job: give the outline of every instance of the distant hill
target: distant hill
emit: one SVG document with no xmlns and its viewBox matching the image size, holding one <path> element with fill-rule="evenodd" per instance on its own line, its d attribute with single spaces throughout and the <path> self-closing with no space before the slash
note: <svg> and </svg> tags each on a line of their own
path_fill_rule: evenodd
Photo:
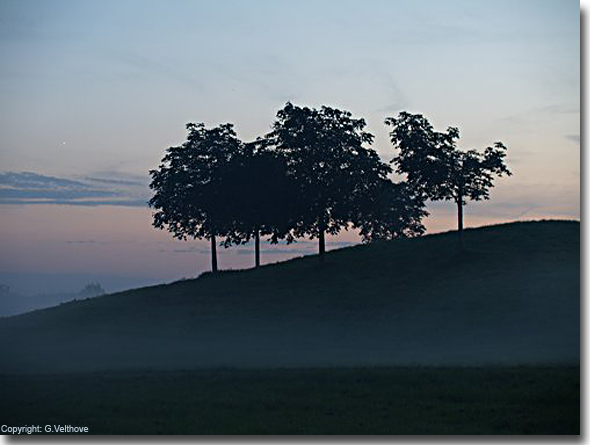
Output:
<svg viewBox="0 0 590 445">
<path fill-rule="evenodd" d="M 420 238 L 349 247 L 329 252 L 323 266 L 312 256 L 264 266 L 257 270 L 231 271 L 163 285 L 143 288 L 70 303 L 0 320 L 0 372 L 38 372 L 143 368 L 183 369 L 198 366 L 228 366 L 232 367 L 430 364 L 444 365 L 580 363 L 580 224 L 572 221 L 541 221 L 504 224 L 465 230 L 466 253 L 458 253 L 455 232 L 431 235 Z"/>
<path fill-rule="evenodd" d="M 33 295 L 32 296 L 9 292 L 0 295 L 0 317 L 16 315 L 32 311 L 38 309 L 51 307 L 69 301 L 80 298 L 79 293 L 53 293 Z"/>
<path fill-rule="evenodd" d="M 70 292 L 48 293 L 44 293 L 33 295 L 23 295 L 10 291 L 7 285 L 4 289 L 0 289 L 0 317 L 17 315 L 38 309 L 47 308 L 70 301 L 103 295 L 104 291 L 98 283 L 88 283 L 86 287 L 79 292 L 75 293 Z M 97 288 L 92 286 L 98 286 Z"/>
</svg>

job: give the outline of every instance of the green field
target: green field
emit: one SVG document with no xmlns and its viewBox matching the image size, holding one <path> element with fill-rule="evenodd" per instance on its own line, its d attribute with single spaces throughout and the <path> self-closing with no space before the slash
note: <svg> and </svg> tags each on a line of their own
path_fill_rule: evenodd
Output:
<svg viewBox="0 0 590 445">
<path fill-rule="evenodd" d="M 165 372 L 121 372 L 0 378 L 2 393 L 1 423 L 9 425 L 58 425 L 88 426 L 90 434 L 561 434 L 580 434 L 580 390 L 579 367 L 491 367 L 486 368 L 366 368 L 283 370 L 212 370 Z"/>
</svg>

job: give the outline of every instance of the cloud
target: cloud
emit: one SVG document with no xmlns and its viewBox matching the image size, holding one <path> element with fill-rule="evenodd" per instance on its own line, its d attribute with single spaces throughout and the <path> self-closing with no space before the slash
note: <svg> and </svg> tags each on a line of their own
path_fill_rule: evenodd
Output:
<svg viewBox="0 0 590 445">
<path fill-rule="evenodd" d="M 16 172 L 2 172 L 0 175 L 0 187 L 8 187 L 34 189 L 45 189 L 50 187 L 73 188 L 87 188 L 90 186 L 77 181 L 49 176 L 41 175 L 36 173 L 28 172 L 14 173 Z"/>
<path fill-rule="evenodd" d="M 96 52 L 103 55 L 116 62 L 133 70 L 133 76 L 124 78 L 131 79 L 135 82 L 142 76 L 155 76 L 166 81 L 175 81 L 187 87 L 189 87 L 202 93 L 207 89 L 194 76 L 185 74 L 184 72 L 172 68 L 169 63 L 163 63 L 138 53 L 120 50 L 105 50 L 97 49 Z"/>
<path fill-rule="evenodd" d="M 580 109 L 579 105 L 575 104 L 565 103 L 555 103 L 557 104 L 548 105 L 544 107 L 539 108 L 539 111 L 544 112 L 548 114 L 580 114 Z"/>
<path fill-rule="evenodd" d="M 276 245 L 269 245 L 266 243 L 261 246 L 260 253 L 263 255 L 307 255 L 317 253 L 317 240 L 310 240 L 300 239 L 293 243 L 288 244 L 283 240 L 279 241 Z M 253 242 L 249 242 L 239 246 L 232 246 L 228 248 L 218 248 L 218 252 L 222 254 L 243 255 L 249 256 L 254 254 Z M 210 250 L 200 245 L 191 245 L 193 246 L 182 247 L 171 250 L 162 249 L 160 252 L 168 252 L 176 254 L 191 254 L 210 255 Z M 345 247 L 359 244 L 357 242 L 349 241 L 339 241 L 329 239 L 326 246 L 330 249 Z"/>
<path fill-rule="evenodd" d="M 557 103 L 544 106 L 526 109 L 497 119 L 497 121 L 511 126 L 521 133 L 525 131 L 528 133 L 534 132 L 540 125 L 546 125 L 548 121 L 553 121 L 557 118 L 571 119 L 571 115 L 580 114 L 580 109 L 578 104 L 565 103 Z"/>
<path fill-rule="evenodd" d="M 311 249 L 299 249 L 294 247 L 292 248 L 264 248 L 260 250 L 260 253 L 266 255 L 271 254 L 300 254 L 304 255 L 311 254 L 315 253 L 315 251 Z M 239 255 L 254 255 L 254 251 L 249 249 L 239 249 L 234 252 Z"/>
<path fill-rule="evenodd" d="M 33 172 L 0 172 L 0 204 L 44 204 L 94 206 L 107 205 L 141 207 L 145 207 L 148 199 L 148 186 L 136 177 L 125 178 L 120 175 L 116 177 L 86 177 L 75 179 L 49 176 Z"/>
<path fill-rule="evenodd" d="M 143 186 L 147 184 L 147 179 L 143 181 L 139 179 L 130 179 L 108 178 L 101 178 L 86 176 L 81 179 L 92 182 L 103 184 L 114 185 L 137 186 Z"/>
<path fill-rule="evenodd" d="M 358 242 L 346 241 L 333 241 L 329 240 L 328 243 L 330 245 L 342 247 L 346 247 L 356 245 L 360 244 Z"/>
<path fill-rule="evenodd" d="M 83 240 L 68 240 L 64 241 L 65 244 L 76 245 L 104 245 L 111 244 L 107 241 L 98 241 L 91 239 L 85 240 L 81 239 Z"/>
<path fill-rule="evenodd" d="M 570 135 L 565 135 L 566 139 L 570 140 L 578 144 L 580 144 L 580 135 L 578 134 L 574 134 Z"/>
<path fill-rule="evenodd" d="M 210 251 L 206 249 L 195 247 L 188 247 L 190 248 L 179 249 L 175 249 L 171 252 L 176 253 L 195 253 L 209 255 Z"/>
</svg>

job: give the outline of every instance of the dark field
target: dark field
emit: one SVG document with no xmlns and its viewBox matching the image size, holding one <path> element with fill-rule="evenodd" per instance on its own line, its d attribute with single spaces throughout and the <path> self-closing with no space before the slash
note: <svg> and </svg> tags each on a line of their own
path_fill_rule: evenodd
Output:
<svg viewBox="0 0 590 445">
<path fill-rule="evenodd" d="M 507 224 L 465 230 L 466 251 L 458 255 L 456 234 L 452 232 L 412 239 L 345 248 L 329 252 L 322 266 L 315 255 L 249 270 L 204 275 L 197 279 L 139 289 L 71 303 L 0 320 L 0 374 L 35 374 L 55 372 L 89 372 L 142 369 L 169 371 L 199 368 L 292 368 L 393 366 L 578 365 L 580 347 L 580 224 L 569 220 Z"/>
<path fill-rule="evenodd" d="M 0 377 L 1 396 L 0 424 L 13 426 L 57 424 L 88 427 L 91 434 L 452 434 L 580 434 L 580 373 L 578 367 L 487 367 L 483 368 L 421 367 L 393 368 L 289 369 L 275 370 L 234 370 L 230 369 L 158 372 L 116 372 Z"/>
<path fill-rule="evenodd" d="M 250 270 L 228 272 L 84 300 L 0 320 L 0 424 L 12 426 L 37 425 L 87 426 L 93 434 L 580 434 L 580 226 L 578 222 L 546 221 L 484 227 L 465 231 L 465 251 L 459 252 L 455 232 L 329 251 L 322 266 L 314 255 Z"/>
</svg>

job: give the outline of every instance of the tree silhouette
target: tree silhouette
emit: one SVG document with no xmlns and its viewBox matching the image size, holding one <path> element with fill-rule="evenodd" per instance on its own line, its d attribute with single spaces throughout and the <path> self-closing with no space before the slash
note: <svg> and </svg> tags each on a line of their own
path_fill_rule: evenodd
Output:
<svg viewBox="0 0 590 445">
<path fill-rule="evenodd" d="M 105 294 L 105 291 L 101 285 L 97 282 L 89 282 L 79 293 L 79 295 L 83 297 L 91 297 L 100 296 Z"/>
<path fill-rule="evenodd" d="M 388 179 L 381 181 L 379 186 L 367 199 L 362 201 L 359 210 L 359 216 L 353 226 L 360 229 L 359 233 L 362 239 L 366 243 L 378 240 L 390 240 L 400 238 L 418 237 L 425 232 L 425 228 L 421 222 L 422 218 L 428 215 L 424 207 L 424 200 L 420 195 L 416 195 L 411 187 L 405 182 L 395 183 Z"/>
<path fill-rule="evenodd" d="M 228 193 L 226 188 L 227 184 L 222 173 L 234 157 L 239 155 L 243 145 L 237 137 L 232 124 L 223 124 L 208 130 L 203 123 L 196 124 L 190 123 L 186 126 L 188 133 L 187 139 L 182 145 L 168 148 L 158 170 L 151 170 L 152 181 L 150 187 L 155 193 L 148 205 L 155 210 L 153 217 L 153 226 L 170 231 L 175 238 L 185 240 L 190 237 L 197 239 L 208 238 L 211 244 L 211 263 L 213 272 L 217 272 L 216 236 L 232 237 L 231 219 L 232 211 L 226 200 Z"/>
<path fill-rule="evenodd" d="M 294 220 L 293 234 L 298 237 L 308 235 L 312 238 L 318 238 L 320 262 L 324 260 L 325 246 L 325 233 L 336 234 L 358 216 L 358 203 L 372 191 L 391 172 L 391 168 L 382 162 L 375 151 L 364 146 L 372 143 L 373 135 L 364 131 L 366 124 L 364 119 L 356 119 L 348 112 L 324 106 L 320 110 L 304 107 L 299 107 L 288 102 L 283 109 L 279 110 L 271 132 L 266 137 L 267 143 L 280 153 L 284 154 L 287 161 L 288 173 L 297 183 L 302 204 L 297 210 Z"/>
<path fill-rule="evenodd" d="M 493 186 L 494 176 L 512 175 L 504 163 L 507 148 L 500 142 L 496 142 L 493 147 L 487 147 L 483 153 L 472 150 L 463 152 L 457 149 L 456 142 L 459 138 L 459 129 L 450 126 L 446 132 L 436 132 L 426 118 L 421 115 L 402 112 L 395 118 L 387 118 L 384 123 L 393 127 L 390 136 L 392 143 L 400 152 L 393 160 L 397 173 L 405 173 L 411 187 L 424 197 L 433 200 L 452 200 L 457 204 L 458 220 L 458 230 L 462 244 L 463 226 L 463 207 L 466 203 L 466 199 L 477 200 L 489 200 L 489 191 Z"/>
<path fill-rule="evenodd" d="M 293 224 L 292 218 L 298 202 L 297 184 L 288 176 L 287 163 L 281 153 L 268 150 L 263 140 L 252 143 L 246 144 L 240 155 L 233 158 L 223 172 L 223 179 L 233 211 L 230 224 L 231 229 L 224 243 L 225 247 L 234 244 L 242 244 L 254 238 L 255 252 L 255 267 L 260 267 L 260 236 L 270 236 L 270 242 L 274 244 L 281 239 L 287 239 L 288 244 L 293 241 L 291 230 Z"/>
</svg>

